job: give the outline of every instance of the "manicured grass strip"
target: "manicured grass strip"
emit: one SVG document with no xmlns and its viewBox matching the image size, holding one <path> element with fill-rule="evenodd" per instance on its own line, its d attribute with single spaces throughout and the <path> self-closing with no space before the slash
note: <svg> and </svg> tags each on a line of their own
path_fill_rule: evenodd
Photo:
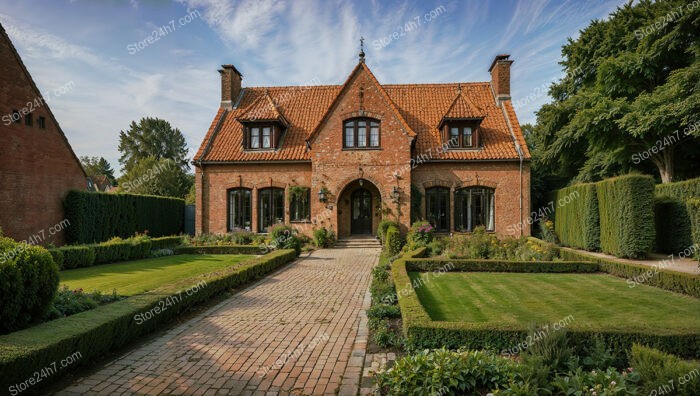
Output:
<svg viewBox="0 0 700 396">
<path fill-rule="evenodd" d="M 87 364 L 109 351 L 114 350 L 132 342 L 145 334 L 155 331 L 168 321 L 194 305 L 201 303 L 226 290 L 244 285 L 260 278 L 296 258 L 295 250 L 279 250 L 225 269 L 176 282 L 136 296 L 64 318 L 42 324 L 23 330 L 0 336 L 0 389 L 4 393 L 10 386 L 27 380 L 36 372 L 80 351 L 81 358 L 73 367 Z M 162 301 L 180 299 L 157 314 L 154 310 L 163 307 Z M 42 385 L 61 377 L 63 370 L 42 380 Z M 182 292 L 198 284 L 197 291 L 189 295 Z M 136 318 L 151 312 L 148 320 L 139 322 Z"/>
<path fill-rule="evenodd" d="M 622 280 L 608 275 L 558 274 L 461 273 L 453 272 L 435 276 L 431 273 L 410 272 L 409 276 L 414 284 L 421 282 L 422 286 L 415 289 L 420 301 L 433 320 L 458 322 L 487 323 L 494 325 L 527 325 L 531 323 L 551 323 L 572 314 L 575 319 L 570 328 L 648 330 L 662 334 L 667 332 L 700 330 L 700 299 L 642 285 L 631 288 Z M 512 290 L 513 295 L 503 295 L 502 289 Z"/>
<path fill-rule="evenodd" d="M 478 274 L 486 279 L 478 284 L 466 284 L 462 298 L 472 299 L 469 314 L 473 322 L 433 320 L 419 298 L 420 289 L 434 283 L 440 277 L 454 274 L 438 275 L 431 271 L 432 281 L 413 282 L 407 271 L 407 266 L 424 253 L 424 248 L 403 256 L 392 264 L 392 277 L 395 283 L 405 336 L 409 347 L 415 349 L 449 348 L 488 349 L 503 351 L 523 342 L 526 338 L 530 319 L 523 320 L 524 312 L 518 312 L 520 301 L 515 300 L 526 298 L 525 303 L 532 312 L 538 307 L 549 306 L 549 315 L 537 314 L 550 322 L 565 319 L 568 315 L 558 315 L 562 310 L 595 310 L 586 303 L 587 296 L 602 293 L 609 296 L 621 291 L 618 286 L 611 286 L 609 279 L 597 285 L 598 289 L 579 289 L 577 293 L 569 292 L 565 280 L 550 286 L 549 294 L 529 282 L 494 285 L 488 282 L 488 277 L 497 275 L 510 276 L 515 278 L 527 276 L 570 276 L 576 281 L 590 277 L 603 277 L 602 275 L 520 274 Z M 579 353 L 600 339 L 611 350 L 629 350 L 634 342 L 684 357 L 700 358 L 700 328 L 692 324 L 685 328 L 678 324 L 675 328 L 658 331 L 659 317 L 654 328 L 647 327 L 646 323 L 618 324 L 603 327 L 578 319 L 574 311 L 574 325 L 567 326 L 570 345 Z M 679 304 L 689 303 L 691 313 L 696 317 L 697 299 L 662 292 L 660 299 L 675 297 L 670 301 L 663 303 L 654 298 L 633 302 L 633 296 L 624 299 L 623 304 L 627 306 L 638 304 L 637 310 L 659 306 L 658 311 L 674 314 Z M 598 306 L 603 315 L 622 315 L 621 322 L 630 316 L 614 308 L 615 301 L 606 300 Z M 490 289 L 501 301 L 499 321 L 506 318 L 505 322 L 494 323 L 489 317 L 498 306 L 493 297 L 485 293 Z M 444 304 L 438 294 L 434 293 L 423 300 L 434 310 L 436 304 Z M 637 292 L 661 292 L 655 289 L 636 285 Z M 686 320 L 687 311 L 685 317 L 668 315 L 677 324 Z M 478 273 L 464 273 L 453 275 L 472 276 Z M 552 312 L 556 312 L 555 319 L 549 321 Z M 444 261 L 438 266 L 444 268 L 448 261 Z"/>
<path fill-rule="evenodd" d="M 456 272 L 460 271 L 469 272 L 512 272 L 535 273 L 549 272 L 550 273 L 566 273 L 570 272 L 589 273 L 598 272 L 598 266 L 594 263 L 587 261 L 546 261 L 542 262 L 472 259 L 451 259 L 429 258 L 424 259 L 414 258 L 407 258 L 407 267 L 409 271 L 447 271 Z"/>
<path fill-rule="evenodd" d="M 186 254 L 103 265 L 64 271 L 60 272 L 60 284 L 66 284 L 71 289 L 81 288 L 86 291 L 98 290 L 105 293 L 111 293 L 115 288 L 118 295 L 131 296 L 152 290 L 166 284 L 239 265 L 243 261 L 253 257 L 249 255 L 204 255 Z"/>
</svg>

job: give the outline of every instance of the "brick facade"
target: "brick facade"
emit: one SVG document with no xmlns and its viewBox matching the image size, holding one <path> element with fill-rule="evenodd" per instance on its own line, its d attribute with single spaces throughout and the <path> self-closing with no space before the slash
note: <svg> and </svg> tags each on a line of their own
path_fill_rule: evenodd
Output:
<svg viewBox="0 0 700 396">
<path fill-rule="evenodd" d="M 86 177 L 67 140 L 35 85 L 4 30 L 0 26 L 0 117 L 0 145 L 2 152 L 0 159 L 0 226 L 4 234 L 18 240 L 31 240 L 42 244 L 53 243 L 59 245 L 64 242 L 64 233 L 60 231 L 69 225 L 60 225 L 64 218 L 62 200 L 70 189 L 86 189 Z M 23 108 L 32 118 L 32 126 L 26 125 L 23 113 L 19 123 L 7 122 L 13 110 L 23 112 Z M 45 129 L 39 126 L 39 117 L 45 119 Z"/>
<path fill-rule="evenodd" d="M 342 238 L 351 235 L 351 195 L 362 187 L 371 193 L 371 229 L 374 233 L 381 218 L 397 221 L 405 233 L 410 226 L 411 184 L 425 196 L 425 189 L 434 185 L 450 188 L 450 214 L 454 213 L 454 190 L 461 187 L 479 186 L 493 188 L 495 201 L 495 232 L 500 235 L 520 235 L 518 224 L 527 218 L 530 206 L 529 154 L 525 146 L 522 167 L 514 141 L 524 142 L 514 113 L 505 105 L 496 100 L 494 86 L 503 94 L 511 82 L 487 83 L 465 88 L 465 95 L 475 95 L 468 101 L 479 104 L 478 110 L 488 113 L 481 129 L 484 147 L 449 152 L 442 157 L 433 154 L 441 150 L 437 119 L 428 121 L 410 117 L 407 110 L 388 96 L 387 91 L 411 92 L 411 86 L 389 86 L 385 91 L 362 61 L 341 87 L 321 86 L 311 93 L 294 92 L 292 88 L 265 89 L 261 91 L 243 89 L 240 108 L 220 109 L 195 158 L 197 202 L 196 233 L 223 233 L 228 231 L 228 189 L 242 186 L 252 190 L 252 231 L 258 231 L 258 190 L 270 186 L 284 188 L 286 198 L 289 187 L 297 185 L 311 187 L 311 224 L 296 224 L 297 229 L 309 235 L 317 226 L 330 227 Z M 244 129 L 239 124 L 251 107 L 260 104 L 260 96 L 265 94 L 291 124 L 278 149 L 258 152 L 242 149 Z M 344 149 L 343 144 L 343 122 L 356 117 L 369 117 L 380 122 L 380 147 L 369 149 Z M 449 87 L 427 85 L 422 89 L 441 89 L 440 117 L 463 91 L 458 84 Z M 493 77 L 499 81 L 509 77 L 510 59 L 496 60 Z M 432 151 L 427 161 L 414 161 L 427 149 Z M 285 198 L 285 222 L 289 223 L 289 204 Z M 326 192 L 326 202 L 320 202 L 318 194 L 322 190 Z M 417 107 L 430 106 L 430 98 L 418 97 L 426 103 Z M 425 217 L 425 198 L 419 215 Z M 526 223 L 522 235 L 529 235 L 530 229 Z M 226 93 L 232 82 L 223 81 Z M 454 222 L 451 218 L 450 225 L 454 232 Z M 415 144 L 422 137 L 422 144 Z M 221 99 L 229 99 L 227 93 Z"/>
</svg>

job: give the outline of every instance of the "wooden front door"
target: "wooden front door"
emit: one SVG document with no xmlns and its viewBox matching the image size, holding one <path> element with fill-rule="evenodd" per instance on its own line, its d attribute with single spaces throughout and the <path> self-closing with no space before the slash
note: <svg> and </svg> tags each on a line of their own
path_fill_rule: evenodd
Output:
<svg viewBox="0 0 700 396">
<path fill-rule="evenodd" d="M 372 234 L 372 207 L 371 203 L 372 199 L 369 191 L 363 188 L 354 191 L 351 196 L 351 234 Z"/>
</svg>

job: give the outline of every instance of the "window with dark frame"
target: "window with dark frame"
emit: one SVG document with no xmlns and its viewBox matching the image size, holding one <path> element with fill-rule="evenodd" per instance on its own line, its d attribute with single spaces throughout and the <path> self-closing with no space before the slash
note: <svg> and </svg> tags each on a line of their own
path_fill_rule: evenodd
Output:
<svg viewBox="0 0 700 396">
<path fill-rule="evenodd" d="M 306 191 L 298 195 L 293 195 L 290 200 L 290 221 L 295 222 L 302 222 L 310 220 L 310 189 L 306 187 Z"/>
<path fill-rule="evenodd" d="M 33 116 L 30 112 L 29 114 L 26 114 L 24 118 L 25 124 L 27 126 L 32 126 L 33 124 Z"/>
<path fill-rule="evenodd" d="M 12 119 L 14 123 L 21 123 L 21 113 L 20 115 L 19 110 L 12 110 Z"/>
<path fill-rule="evenodd" d="M 451 122 L 447 124 L 448 132 L 448 143 L 450 148 L 476 148 L 478 145 L 478 140 L 476 136 L 477 127 L 473 123 L 467 122 Z"/>
<path fill-rule="evenodd" d="M 41 116 L 39 116 L 37 120 L 38 127 L 41 129 L 45 129 L 46 128 L 45 117 Z"/>
<path fill-rule="evenodd" d="M 454 200 L 455 209 L 454 218 L 455 230 L 459 232 L 472 232 L 476 227 L 483 226 L 488 231 L 494 231 L 495 224 L 494 208 L 495 210 L 494 190 L 490 188 L 480 187 L 469 187 L 456 190 L 454 194 Z"/>
<path fill-rule="evenodd" d="M 284 223 L 284 189 L 280 188 L 266 188 L 258 190 L 258 208 L 259 212 L 258 221 L 259 232 L 267 233 L 270 227 L 276 224 Z"/>
<path fill-rule="evenodd" d="M 240 229 L 251 231 L 251 220 L 252 198 L 252 194 L 251 190 L 243 188 L 236 188 L 228 191 L 228 206 L 229 216 L 228 227 L 229 231 Z"/>
<path fill-rule="evenodd" d="M 450 208 L 450 192 L 449 188 L 441 187 L 435 187 L 426 189 L 426 217 L 429 223 L 434 226 L 437 232 L 450 232 L 450 218 L 449 214 Z"/>
<path fill-rule="evenodd" d="M 354 118 L 356 119 L 345 120 L 343 130 L 343 148 L 360 149 L 365 149 L 380 148 L 380 124 L 378 120 L 367 118 Z"/>
<path fill-rule="evenodd" d="M 246 127 L 247 138 L 245 148 L 253 150 L 265 150 L 275 148 L 275 144 L 279 140 L 278 136 L 281 132 L 279 126 L 272 124 L 261 124 L 257 125 L 253 125 Z"/>
</svg>

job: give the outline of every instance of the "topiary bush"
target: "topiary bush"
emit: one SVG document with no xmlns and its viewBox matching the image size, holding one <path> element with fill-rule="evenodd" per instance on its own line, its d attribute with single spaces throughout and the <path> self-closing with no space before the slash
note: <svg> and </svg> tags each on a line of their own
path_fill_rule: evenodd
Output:
<svg viewBox="0 0 700 396">
<path fill-rule="evenodd" d="M 57 291 L 59 282 L 58 273 L 58 268 L 49 252 L 42 247 L 19 243 L 7 237 L 0 237 L 0 333 L 7 333 L 23 328 L 33 322 L 41 319 L 48 310 Z"/>
<path fill-rule="evenodd" d="M 391 255 L 395 255 L 402 251 L 401 250 L 403 246 L 403 241 L 400 234 L 399 229 L 395 226 L 391 225 L 387 230 L 386 235 L 386 239 L 385 248 L 389 253 Z"/>
<path fill-rule="evenodd" d="M 654 211 L 653 212 L 654 182 L 651 176 L 628 175 L 609 179 L 596 183 L 596 190 L 598 199 L 600 218 L 600 233 L 601 249 L 605 252 L 619 257 L 644 258 L 652 248 L 655 240 Z"/>
<path fill-rule="evenodd" d="M 654 198 L 654 211 L 656 235 L 656 250 L 662 252 L 672 254 L 677 254 L 692 245 L 691 226 L 691 222 L 685 202 L 666 196 L 658 196 Z"/>
<path fill-rule="evenodd" d="M 390 226 L 394 226 L 398 229 L 399 225 L 396 222 L 388 220 L 383 220 L 379 222 L 377 229 L 377 235 L 379 238 L 381 243 L 383 244 L 385 243 L 386 235 L 387 231 Z"/>
</svg>

